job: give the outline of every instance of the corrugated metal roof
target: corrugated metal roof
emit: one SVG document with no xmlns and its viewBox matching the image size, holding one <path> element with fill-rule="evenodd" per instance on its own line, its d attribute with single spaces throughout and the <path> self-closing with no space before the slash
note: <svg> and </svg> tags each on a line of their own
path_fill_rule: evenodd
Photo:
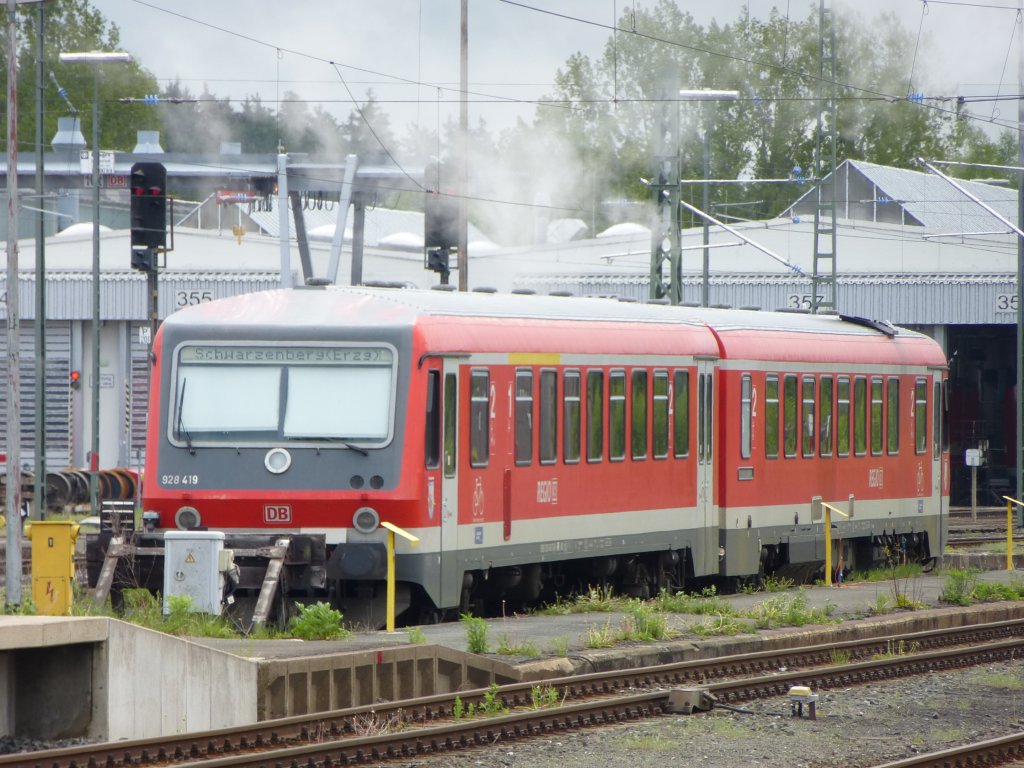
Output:
<svg viewBox="0 0 1024 768">
<path fill-rule="evenodd" d="M 957 233 L 1008 232 L 1007 226 L 953 186 L 934 174 L 879 165 L 859 160 L 846 160 L 836 170 L 836 188 L 837 214 L 844 218 L 899 222 L 918 225 L 935 232 Z M 958 184 L 1010 221 L 1017 222 L 1017 194 L 1015 190 L 977 182 L 958 180 Z M 809 205 L 816 201 L 816 190 L 810 190 L 795 203 L 790 210 L 803 213 L 809 210 Z M 903 211 L 895 214 L 888 208 Z"/>
</svg>

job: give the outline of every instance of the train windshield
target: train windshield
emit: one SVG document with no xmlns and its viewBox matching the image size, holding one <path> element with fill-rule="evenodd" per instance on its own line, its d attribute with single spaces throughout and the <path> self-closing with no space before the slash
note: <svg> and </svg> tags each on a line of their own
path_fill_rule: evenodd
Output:
<svg viewBox="0 0 1024 768">
<path fill-rule="evenodd" d="M 179 349 L 175 375 L 175 395 L 170 415 L 170 431 L 173 442 L 190 446 L 205 443 L 262 443 L 283 441 L 381 444 L 390 440 L 393 411 L 395 354 L 391 348 L 380 346 L 326 346 L 216 345 L 186 345 Z"/>
</svg>

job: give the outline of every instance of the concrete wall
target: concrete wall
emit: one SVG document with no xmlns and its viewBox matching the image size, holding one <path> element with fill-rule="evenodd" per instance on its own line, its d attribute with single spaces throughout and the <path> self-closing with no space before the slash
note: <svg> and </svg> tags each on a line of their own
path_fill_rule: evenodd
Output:
<svg viewBox="0 0 1024 768">
<path fill-rule="evenodd" d="M 519 682 L 520 676 L 515 668 L 502 662 L 436 645 L 413 645 L 405 647 L 260 661 L 260 678 L 255 690 L 259 698 L 259 721 L 372 704 L 382 701 L 391 701 L 486 687 L 492 683 L 502 684 Z"/>
<path fill-rule="evenodd" d="M 93 706 L 93 659 L 97 647 L 107 636 L 107 619 L 86 617 L 79 618 L 13 615 L 0 617 L 0 695 L 4 696 L 0 708 L 0 735 L 49 739 L 84 735 L 91 725 Z"/>
<path fill-rule="evenodd" d="M 142 738 L 253 723 L 257 720 L 257 664 L 253 661 L 198 645 L 189 641 L 110 619 L 108 637 L 102 652 L 97 655 L 94 696 L 97 706 L 89 736 L 110 740 Z"/>
</svg>

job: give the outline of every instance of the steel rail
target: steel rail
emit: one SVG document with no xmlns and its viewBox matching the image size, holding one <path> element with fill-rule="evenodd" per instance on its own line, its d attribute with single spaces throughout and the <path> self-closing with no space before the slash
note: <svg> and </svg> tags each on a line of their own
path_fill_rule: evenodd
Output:
<svg viewBox="0 0 1024 768">
<path fill-rule="evenodd" d="M 877 765 L 872 768 L 961 768 L 965 766 L 997 766 L 1012 762 L 1024 761 L 1024 732 L 1017 733 L 938 751 L 916 755 L 908 758 Z"/>
</svg>

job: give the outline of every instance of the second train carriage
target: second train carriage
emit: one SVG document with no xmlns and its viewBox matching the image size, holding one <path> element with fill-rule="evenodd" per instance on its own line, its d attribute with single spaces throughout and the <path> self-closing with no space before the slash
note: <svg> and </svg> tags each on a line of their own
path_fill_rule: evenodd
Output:
<svg viewBox="0 0 1024 768">
<path fill-rule="evenodd" d="M 382 622 L 385 520 L 419 536 L 419 547 L 399 546 L 400 605 L 426 612 L 513 607 L 591 584 L 610 583 L 631 594 L 646 595 L 696 579 L 743 578 L 802 566 L 819 567 L 825 553 L 822 525 L 809 520 L 812 496 L 854 511 L 834 532 L 848 567 L 893 554 L 923 560 L 941 550 L 949 459 L 941 439 L 944 358 L 938 344 L 915 332 L 823 316 L 641 305 L 608 300 L 387 289 L 316 287 L 253 294 L 192 307 L 167 318 L 156 339 L 143 505 L 160 529 L 201 527 L 226 531 L 230 547 L 288 538 L 290 547 L 282 589 L 290 596 L 329 598 L 353 621 Z M 238 594 L 258 591 L 260 574 L 243 570 Z"/>
</svg>

